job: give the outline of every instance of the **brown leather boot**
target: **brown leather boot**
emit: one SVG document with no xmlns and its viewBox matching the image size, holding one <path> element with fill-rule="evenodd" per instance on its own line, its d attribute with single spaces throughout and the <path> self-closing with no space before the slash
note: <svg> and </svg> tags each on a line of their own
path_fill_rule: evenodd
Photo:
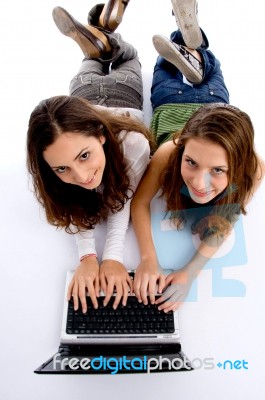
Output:
<svg viewBox="0 0 265 400">
<path fill-rule="evenodd" d="M 126 8 L 130 0 L 108 0 L 108 1 L 104 6 L 99 18 L 99 24 L 105 29 L 113 33 L 121 22 Z"/>
<path fill-rule="evenodd" d="M 60 7 L 54 7 L 52 15 L 55 23 L 61 33 L 72 38 L 78 44 L 86 58 L 100 58 L 112 50 L 112 48 L 103 32 L 96 28 L 88 25 L 83 25 L 73 18 L 67 11 Z"/>
</svg>

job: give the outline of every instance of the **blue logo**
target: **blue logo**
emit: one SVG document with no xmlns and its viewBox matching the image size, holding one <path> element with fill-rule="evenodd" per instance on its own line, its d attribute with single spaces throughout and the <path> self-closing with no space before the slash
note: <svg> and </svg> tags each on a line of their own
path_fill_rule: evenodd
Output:
<svg viewBox="0 0 265 400">
<path fill-rule="evenodd" d="M 223 363 L 219 362 L 217 364 L 218 368 L 225 370 L 239 370 L 244 369 L 248 370 L 248 362 L 243 359 L 244 360 L 234 360 L 236 361 L 229 360 L 225 360 Z"/>
<path fill-rule="evenodd" d="M 178 231 L 169 215 L 165 216 L 165 212 L 151 212 L 152 224 L 152 233 L 159 263 L 163 269 L 177 270 L 183 267 L 192 257 L 196 252 L 200 243 L 199 234 L 193 235 L 191 231 L 191 221 L 195 218 L 187 218 L 187 222 Z M 234 225 L 231 233 L 212 258 L 208 260 L 204 269 L 212 269 L 212 297 L 244 297 L 246 294 L 246 288 L 244 283 L 237 279 L 229 279 L 223 278 L 223 269 L 229 267 L 242 266 L 247 263 L 247 258 L 242 218 L 240 214 L 237 221 Z M 197 279 L 195 279 L 185 301 L 197 301 Z M 186 211 L 188 217 L 190 212 L 194 216 L 195 209 Z"/>
</svg>

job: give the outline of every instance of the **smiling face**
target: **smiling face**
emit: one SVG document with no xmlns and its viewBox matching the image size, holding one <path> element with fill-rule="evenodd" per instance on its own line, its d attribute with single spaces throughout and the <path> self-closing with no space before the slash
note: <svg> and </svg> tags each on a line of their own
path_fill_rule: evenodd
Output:
<svg viewBox="0 0 265 400">
<path fill-rule="evenodd" d="M 66 132 L 67 133 L 60 134 L 56 140 L 50 145 L 46 149 L 43 153 L 44 159 L 55 173 L 63 182 L 80 186 L 87 189 L 93 189 L 99 186 L 102 180 L 104 170 L 106 161 L 103 145 L 106 139 L 103 135 L 98 138 L 92 136 L 85 136 L 81 134 Z"/>
<path fill-rule="evenodd" d="M 212 200 L 219 194 L 225 190 L 228 185 L 228 159 L 226 150 L 220 145 L 205 139 L 197 138 L 190 138 L 186 143 L 181 162 L 181 175 L 187 187 L 192 200 L 197 203 L 204 204 Z"/>
</svg>

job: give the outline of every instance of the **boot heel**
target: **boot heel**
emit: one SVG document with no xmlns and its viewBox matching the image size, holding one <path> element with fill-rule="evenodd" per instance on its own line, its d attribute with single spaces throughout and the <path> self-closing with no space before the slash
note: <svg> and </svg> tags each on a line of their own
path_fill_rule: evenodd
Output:
<svg viewBox="0 0 265 400">
<path fill-rule="evenodd" d="M 105 5 L 99 18 L 99 22 L 102 27 L 107 30 L 111 32 L 114 32 L 122 21 L 123 16 L 126 8 L 130 0 L 109 0 Z"/>
</svg>

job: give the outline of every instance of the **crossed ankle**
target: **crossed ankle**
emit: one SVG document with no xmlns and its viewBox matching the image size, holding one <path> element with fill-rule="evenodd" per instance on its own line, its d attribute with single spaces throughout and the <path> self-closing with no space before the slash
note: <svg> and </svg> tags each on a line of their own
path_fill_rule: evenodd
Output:
<svg viewBox="0 0 265 400">
<path fill-rule="evenodd" d="M 198 50 L 194 49 L 190 49 L 190 48 L 186 46 L 182 46 L 191 54 L 201 63 L 202 63 L 202 58 L 201 54 Z"/>
</svg>

